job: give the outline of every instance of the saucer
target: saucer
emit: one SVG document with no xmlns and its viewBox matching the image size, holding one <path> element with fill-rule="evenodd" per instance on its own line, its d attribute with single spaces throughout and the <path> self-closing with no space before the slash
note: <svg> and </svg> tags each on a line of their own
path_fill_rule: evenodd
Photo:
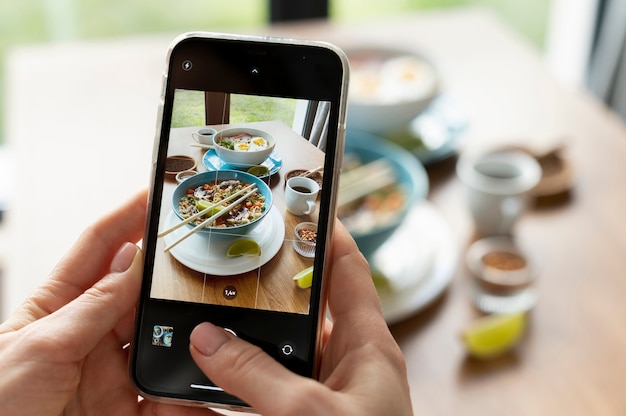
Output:
<svg viewBox="0 0 626 416">
<path fill-rule="evenodd" d="M 285 236 L 284 222 L 277 209 L 273 207 L 261 223 L 244 236 L 237 236 L 222 238 L 214 238 L 196 233 L 181 242 L 170 250 L 171 255 L 182 264 L 191 269 L 203 273 L 219 276 L 226 276 L 249 272 L 269 262 L 278 252 L 283 245 Z M 261 247 L 261 256 L 245 256 L 230 258 L 226 256 L 227 248 L 239 239 L 251 239 L 257 242 Z M 164 237 L 165 244 L 169 245 L 175 241 L 187 231 L 182 227 Z M 173 226 L 180 221 L 173 211 L 168 214 L 164 225 L 166 229 Z"/>
<path fill-rule="evenodd" d="M 227 169 L 245 171 L 253 165 L 244 165 L 246 166 L 229 164 L 225 163 L 217 154 L 213 148 L 203 154 L 202 162 L 206 169 L 210 171 L 223 170 Z M 267 175 L 261 176 L 262 177 L 272 176 L 280 170 L 282 166 L 282 157 L 274 150 L 270 155 L 261 165 L 267 167 L 269 172 Z"/>
<path fill-rule="evenodd" d="M 456 269 L 459 256 L 458 242 L 452 229 L 440 212 L 429 202 L 425 201 L 412 208 L 405 220 L 383 245 L 368 258 L 373 270 L 378 270 L 388 279 L 389 287 L 378 290 L 385 319 L 389 326 L 405 319 L 423 309 L 436 299 L 449 285 Z"/>
<path fill-rule="evenodd" d="M 451 98 L 444 94 L 435 99 L 425 110 L 404 128 L 383 136 L 388 140 L 408 150 L 424 165 L 428 165 L 450 157 L 457 153 L 464 132 L 468 124 L 468 118 L 462 108 Z"/>
</svg>

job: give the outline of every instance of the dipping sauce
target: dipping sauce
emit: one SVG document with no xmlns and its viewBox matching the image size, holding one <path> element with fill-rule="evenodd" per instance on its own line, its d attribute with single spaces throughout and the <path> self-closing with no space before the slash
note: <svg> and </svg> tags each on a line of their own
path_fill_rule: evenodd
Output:
<svg viewBox="0 0 626 416">
<path fill-rule="evenodd" d="M 168 174 L 175 174 L 184 171 L 190 170 L 195 168 L 196 164 L 193 158 L 187 156 L 181 155 L 179 156 L 171 156 L 166 159 L 165 166 L 165 172 Z"/>
<path fill-rule="evenodd" d="M 504 251 L 492 251 L 483 255 L 481 259 L 482 267 L 482 272 L 478 277 L 479 283 L 484 287 L 492 291 L 500 292 L 504 291 L 508 292 L 522 289 L 530 285 L 532 279 L 528 267 L 528 262 L 521 254 Z"/>
<path fill-rule="evenodd" d="M 486 254 L 482 257 L 482 261 L 485 266 L 487 266 L 502 270 L 517 270 L 525 268 L 527 264 L 526 259 L 520 255 L 514 253 L 502 251 L 494 251 Z"/>
</svg>

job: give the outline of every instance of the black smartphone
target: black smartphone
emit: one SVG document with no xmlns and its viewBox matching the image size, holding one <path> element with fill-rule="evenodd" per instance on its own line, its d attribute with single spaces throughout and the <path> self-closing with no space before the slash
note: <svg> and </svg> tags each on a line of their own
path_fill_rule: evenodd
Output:
<svg viewBox="0 0 626 416">
<path fill-rule="evenodd" d="M 189 354 L 189 336 L 195 326 L 207 320 L 258 346 L 294 373 L 316 378 L 319 364 L 321 330 L 325 320 L 325 278 L 334 219 L 338 179 L 344 147 L 348 69 L 347 57 L 339 49 L 327 43 L 287 39 L 190 32 L 177 38 L 169 49 L 163 83 L 154 150 L 149 210 L 143 245 L 145 256 L 142 292 L 137 311 L 135 338 L 132 346 L 131 377 L 139 392 L 149 398 L 234 409 L 247 408 L 247 404 L 216 386 L 197 367 Z"/>
</svg>

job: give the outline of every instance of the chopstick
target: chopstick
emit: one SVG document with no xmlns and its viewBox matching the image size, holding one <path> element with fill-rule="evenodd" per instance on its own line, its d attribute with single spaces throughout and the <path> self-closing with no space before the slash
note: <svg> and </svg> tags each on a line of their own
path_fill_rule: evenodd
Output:
<svg viewBox="0 0 626 416">
<path fill-rule="evenodd" d="M 255 186 L 255 184 L 250 184 L 245 187 L 220 201 L 217 203 L 213 203 L 203 210 L 187 218 L 179 223 L 175 225 L 170 228 L 163 231 L 157 235 L 157 239 L 165 236 L 176 230 L 186 224 L 193 221 L 198 218 L 206 214 L 216 207 L 224 203 L 228 202 Z"/>
<path fill-rule="evenodd" d="M 214 147 L 213 145 L 197 143 L 193 143 L 189 146 L 196 147 L 204 149 L 213 149 Z"/>
<path fill-rule="evenodd" d="M 223 208 L 217 213 L 213 215 L 198 225 L 181 237 L 165 248 L 164 251 L 167 252 L 196 232 L 240 203 L 253 194 L 258 190 L 253 189 L 234 202 L 227 206 Z"/>
<path fill-rule="evenodd" d="M 351 186 L 367 177 L 371 177 L 380 173 L 391 172 L 393 169 L 389 161 L 383 158 L 380 158 L 370 162 L 360 165 L 341 174 L 340 189 L 346 187 Z"/>
<path fill-rule="evenodd" d="M 298 175 L 300 177 L 307 177 L 323 169 L 324 166 L 322 165 L 319 166 L 313 169 L 311 169 Z"/>
<path fill-rule="evenodd" d="M 337 205 L 341 206 L 357 200 L 367 195 L 392 184 L 396 181 L 393 168 L 387 160 L 382 159 L 377 160 L 360 166 L 341 175 Z"/>
</svg>

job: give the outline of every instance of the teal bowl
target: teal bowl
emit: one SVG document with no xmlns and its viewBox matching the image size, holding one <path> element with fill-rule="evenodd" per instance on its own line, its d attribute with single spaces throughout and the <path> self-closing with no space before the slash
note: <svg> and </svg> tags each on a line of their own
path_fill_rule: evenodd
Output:
<svg viewBox="0 0 626 416">
<path fill-rule="evenodd" d="M 246 184 L 256 184 L 258 191 L 265 199 L 265 209 L 259 218 L 249 223 L 241 225 L 222 228 L 218 227 L 205 227 L 197 231 L 200 235 L 207 235 L 212 234 L 217 235 L 240 236 L 245 235 L 253 229 L 263 220 L 270 210 L 272 206 L 273 200 L 271 191 L 268 185 L 261 179 L 255 176 L 242 171 L 232 170 L 219 170 L 199 173 L 184 180 L 176 187 L 172 196 L 172 207 L 175 214 L 182 220 L 184 219 L 179 210 L 179 202 L 182 197 L 186 195 L 189 189 L 194 189 L 202 185 L 216 181 L 220 182 L 227 180 L 238 180 Z M 194 224 L 187 224 L 187 228 L 195 228 Z"/>
<path fill-rule="evenodd" d="M 408 151 L 384 139 L 364 132 L 348 130 L 346 135 L 345 154 L 344 161 L 354 157 L 361 163 L 366 163 L 383 158 L 389 161 L 394 171 L 398 185 L 404 196 L 402 206 L 395 213 L 392 218 L 379 225 L 374 226 L 366 230 L 359 228 L 351 227 L 349 219 L 340 217 L 355 240 L 360 249 L 366 256 L 372 253 L 386 241 L 403 222 L 412 208 L 418 203 L 426 198 L 429 188 L 428 176 L 422 164 Z"/>
</svg>

